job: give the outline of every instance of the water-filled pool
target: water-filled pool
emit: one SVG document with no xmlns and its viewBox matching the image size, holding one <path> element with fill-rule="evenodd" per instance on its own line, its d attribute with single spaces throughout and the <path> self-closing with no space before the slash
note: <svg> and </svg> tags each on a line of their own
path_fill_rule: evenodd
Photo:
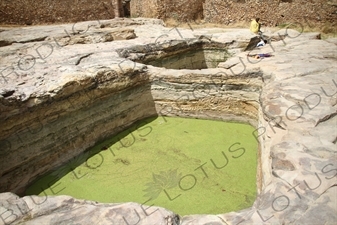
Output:
<svg viewBox="0 0 337 225">
<path fill-rule="evenodd" d="M 76 198 L 92 200 L 109 203 L 130 202 L 136 202 L 146 205 L 162 206 L 181 215 L 194 214 L 216 214 L 240 210 L 251 206 L 256 198 L 257 142 L 253 135 L 254 127 L 246 124 L 207 120 L 166 117 L 157 117 L 143 120 L 121 133 L 102 143 L 70 161 L 69 163 L 41 178 L 28 188 L 26 194 L 53 195 L 70 195 Z"/>
</svg>

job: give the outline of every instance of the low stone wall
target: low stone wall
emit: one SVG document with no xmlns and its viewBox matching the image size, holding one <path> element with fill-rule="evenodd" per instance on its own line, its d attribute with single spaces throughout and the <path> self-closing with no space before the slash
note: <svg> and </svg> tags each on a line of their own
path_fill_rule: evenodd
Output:
<svg viewBox="0 0 337 225">
<path fill-rule="evenodd" d="M 45 23 L 58 23 L 73 22 L 93 20 L 111 19 L 115 17 L 115 13 L 114 11 L 115 5 L 112 5 L 112 0 L 75 0 L 41 1 L 27 0 L 23 1 L 19 0 L 13 0 L 9 1 L 0 1 L 0 10 L 1 14 L 0 19 L 0 24 L 25 24 L 27 25 Z"/>
<path fill-rule="evenodd" d="M 337 16 L 337 2 L 334 0 L 318 0 L 313 2 L 309 2 L 304 0 L 271 0 L 267 1 L 251 0 L 224 1 L 218 0 L 132 0 L 124 6 L 130 7 L 131 12 L 123 12 L 128 10 L 123 8 L 122 0 L 104 0 L 100 1 L 84 0 L 73 0 L 69 2 L 65 0 L 55 1 L 47 1 L 39 2 L 31 0 L 22 1 L 18 0 L 0 2 L 0 24 L 25 24 L 29 25 L 33 24 L 71 22 L 110 19 L 117 17 L 124 17 L 123 13 L 130 13 L 132 17 L 141 17 L 165 19 L 172 19 L 183 22 L 192 21 L 199 21 L 203 19 L 207 22 L 227 25 L 243 21 L 248 22 L 253 18 L 260 17 L 265 26 L 274 26 L 292 22 L 300 22 L 303 26 L 314 27 L 318 27 L 331 22 L 331 26 L 325 28 L 327 32 L 336 32 L 333 26 L 336 26 Z M 301 25 L 297 24 L 296 27 L 301 29 Z"/>
<path fill-rule="evenodd" d="M 131 17 L 145 17 L 165 19 L 170 18 L 180 21 L 189 21 L 203 18 L 202 11 L 203 13 L 203 4 L 204 0 L 196 0 L 190 1 L 182 0 L 184 1 L 174 0 L 169 1 L 165 0 L 156 0 L 158 1 L 148 0 L 143 1 L 141 0 L 131 0 Z"/>
<path fill-rule="evenodd" d="M 158 6 L 159 1 L 145 0 L 132 0 L 130 3 L 131 17 L 140 17 L 153 18 L 157 18 L 159 17 L 158 13 L 158 9 L 159 5 Z"/>
<path fill-rule="evenodd" d="M 320 24 L 329 23 L 335 24 L 337 19 L 337 5 L 336 1 L 319 0 L 312 2 L 301 0 L 271 0 L 267 1 L 251 0 L 243 0 L 231 1 L 215 0 L 171 1 L 163 0 L 159 1 L 149 0 L 143 1 L 131 0 L 131 15 L 135 17 L 147 17 L 165 19 L 172 19 L 185 22 L 203 19 L 207 22 L 228 25 L 243 21 L 248 22 L 253 18 L 259 17 L 264 25 L 273 27 L 279 25 L 292 22 L 300 22 L 303 26 L 316 27 Z M 298 24 L 295 26 L 300 29 L 302 27 Z M 144 9 L 149 9 L 148 11 Z"/>
<path fill-rule="evenodd" d="M 276 0 L 262 1 L 248 0 L 238 1 L 206 0 L 204 6 L 204 17 L 205 21 L 213 23 L 219 23 L 227 25 L 236 22 L 244 21 L 249 22 L 251 19 L 259 17 L 264 26 L 271 26 L 271 27 L 297 21 L 303 25 L 301 26 L 317 27 L 317 24 L 327 22 L 336 23 L 337 16 L 336 12 L 337 8 L 337 2 L 322 0 L 311 2 L 303 0 Z M 300 29 L 302 27 L 298 24 L 295 26 Z"/>
</svg>

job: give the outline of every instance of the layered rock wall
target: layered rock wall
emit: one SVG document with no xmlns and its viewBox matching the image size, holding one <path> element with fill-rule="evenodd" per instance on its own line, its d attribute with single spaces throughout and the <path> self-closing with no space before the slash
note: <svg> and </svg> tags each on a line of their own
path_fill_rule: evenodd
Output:
<svg viewBox="0 0 337 225">
<path fill-rule="evenodd" d="M 141 48 L 130 48 L 119 53 L 124 57 L 126 57 L 138 62 L 158 67 L 162 67 L 168 69 L 195 69 L 216 68 L 219 63 L 227 60 L 231 55 L 228 51 L 229 46 L 233 45 L 233 43 L 225 43 L 209 42 L 209 39 L 205 38 L 204 40 L 200 39 L 199 40 L 179 41 L 173 41 L 168 44 L 160 44 L 158 41 L 156 44 L 148 45 L 146 51 L 146 55 Z"/>
<path fill-rule="evenodd" d="M 176 0 L 136 0 L 126 1 L 116 0 L 92 1 L 88 0 L 58 1 L 47 1 L 39 2 L 31 0 L 21 1 L 17 0 L 0 2 L 0 24 L 28 24 L 26 25 L 46 23 L 75 22 L 89 20 L 96 20 L 109 19 L 117 17 L 123 17 L 130 13 L 131 17 L 141 17 L 167 19 L 172 19 L 185 22 L 203 19 L 207 22 L 224 24 L 227 25 L 234 23 L 243 21 L 248 22 L 253 18 L 260 17 L 265 26 L 274 26 L 292 22 L 300 22 L 303 26 L 314 27 L 320 26 L 328 22 L 336 25 L 337 17 L 337 2 L 333 0 L 306 1 L 302 0 L 270 0 L 266 1 L 254 0 L 239 0 L 233 1 L 211 0 L 186 0 L 182 1 Z M 336 32 L 332 26 L 326 28 L 328 32 Z M 301 25 L 297 24 L 297 28 L 301 29 Z"/>
<path fill-rule="evenodd" d="M 152 95 L 154 99 L 156 108 L 159 115 L 189 117 L 230 121 L 247 122 L 257 127 L 259 103 L 258 105 L 259 95 L 262 84 L 261 73 L 258 71 L 244 74 L 240 77 L 227 74 L 218 69 L 210 69 L 198 71 L 180 71 L 178 77 L 175 70 L 170 70 L 154 68 L 148 68 L 151 72 L 153 81 L 152 86 Z"/>
<path fill-rule="evenodd" d="M 140 119 L 156 115 L 182 116 L 248 122 L 256 126 L 258 107 L 258 98 L 262 82 L 261 73 L 257 72 L 244 73 L 240 76 L 228 73 L 224 73 L 222 69 L 186 70 L 168 70 L 137 63 L 119 57 L 124 52 L 129 52 L 133 49 L 143 49 L 143 55 L 152 57 L 157 52 L 151 52 L 150 46 L 157 46 L 160 51 L 179 56 L 183 45 L 186 51 L 195 51 L 198 46 L 202 51 L 203 41 L 198 38 L 191 39 L 191 46 L 181 39 L 169 44 L 158 45 L 148 44 L 143 47 L 126 47 L 128 42 L 113 42 L 114 38 L 110 39 L 102 38 L 113 31 L 115 36 L 118 36 L 118 29 L 122 35 L 126 30 L 132 34 L 130 28 L 112 28 L 114 23 L 102 22 L 103 28 L 96 23 L 86 32 L 67 37 L 67 33 L 60 33 L 65 27 L 53 27 L 54 37 L 45 37 L 46 31 L 38 34 L 27 28 L 26 37 L 13 31 L 2 32 L 3 53 L 4 63 L 13 64 L 17 52 L 28 54 L 19 60 L 19 67 L 2 66 L 0 109 L 1 128 L 0 133 L 1 159 L 0 168 L 1 174 L 0 191 L 10 191 L 20 194 L 24 193 L 25 187 L 41 175 L 57 167 L 91 147 L 100 141 L 121 131 Z M 36 56 L 33 67 L 31 57 L 36 54 L 37 43 L 40 39 L 44 40 L 39 49 L 40 57 L 46 54 L 44 46 L 54 46 L 50 57 L 43 60 Z M 229 42 L 221 46 L 224 49 L 231 46 L 234 42 Z M 17 43 L 17 36 L 26 41 Z M 37 28 L 51 30 L 49 26 Z M 77 48 L 83 44 L 87 48 Z M 84 31 L 87 26 L 82 23 Z M 126 44 L 122 49 L 120 43 Z M 208 45 L 216 45 L 207 41 Z M 80 23 L 76 29 L 81 28 Z"/>
<path fill-rule="evenodd" d="M 145 73 L 137 70 L 120 74 L 111 69 L 104 68 L 94 73 L 92 77 L 66 83 L 55 95 L 51 96 L 32 97 L 22 103 L 13 97 L 1 98 L 2 123 L 1 132 L 1 169 L 2 173 L 1 182 L 1 190 L 22 193 L 27 184 L 46 172 L 51 170 L 64 163 L 100 141 L 121 131 L 140 119 L 156 115 L 180 116 L 246 122 L 256 125 L 258 109 L 258 99 L 262 81 L 259 73 L 246 74 L 241 78 L 227 75 L 218 70 L 195 73 L 186 71 L 175 77 L 177 71 L 151 67 Z"/>
<path fill-rule="evenodd" d="M 0 135 L 2 139 L 1 146 L 1 191 L 10 190 L 17 193 L 23 193 L 23 188 L 38 176 L 60 165 L 79 154 L 97 142 L 121 131 L 134 122 L 146 117 L 156 114 L 148 82 L 148 76 L 141 72 L 135 71 L 123 74 L 117 74 L 113 69 L 102 68 L 91 77 L 86 77 L 80 80 L 67 82 L 55 95 L 32 97 L 23 102 L 10 97 L 1 99 L 1 119 L 2 123 Z"/>
</svg>

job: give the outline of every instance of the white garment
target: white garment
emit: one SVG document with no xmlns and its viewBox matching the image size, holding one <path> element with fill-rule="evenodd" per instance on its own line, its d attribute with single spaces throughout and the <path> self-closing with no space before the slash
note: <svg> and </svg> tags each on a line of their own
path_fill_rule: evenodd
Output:
<svg viewBox="0 0 337 225">
<path fill-rule="evenodd" d="M 264 40 L 261 40 L 258 44 L 257 42 L 257 47 L 260 47 L 265 45 L 265 44 Z"/>
</svg>

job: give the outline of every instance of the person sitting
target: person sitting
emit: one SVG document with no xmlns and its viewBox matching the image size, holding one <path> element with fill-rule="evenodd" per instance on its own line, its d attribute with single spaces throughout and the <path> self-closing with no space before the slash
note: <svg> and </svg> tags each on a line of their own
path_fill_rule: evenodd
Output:
<svg viewBox="0 0 337 225">
<path fill-rule="evenodd" d="M 254 19 L 251 22 L 250 27 L 250 31 L 255 34 L 261 35 L 263 33 L 260 31 L 261 25 L 259 22 L 260 19 L 258 18 Z"/>
</svg>

